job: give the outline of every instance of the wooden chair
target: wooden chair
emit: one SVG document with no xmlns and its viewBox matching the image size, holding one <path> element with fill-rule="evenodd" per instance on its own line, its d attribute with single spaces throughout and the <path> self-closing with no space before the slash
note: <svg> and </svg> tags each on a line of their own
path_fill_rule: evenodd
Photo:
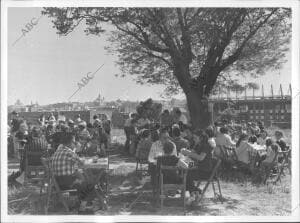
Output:
<svg viewBox="0 0 300 223">
<path fill-rule="evenodd" d="M 44 189 L 46 174 L 46 170 L 43 164 L 41 162 L 40 164 L 42 165 L 34 165 L 30 164 L 30 159 L 37 158 L 35 159 L 40 160 L 44 153 L 43 151 L 26 151 L 24 155 L 25 155 L 25 168 L 24 183 L 25 185 L 29 183 L 38 183 L 40 186 L 40 194 L 41 194 L 43 189 Z"/>
<path fill-rule="evenodd" d="M 274 176 L 272 173 L 273 169 L 277 167 L 278 167 L 278 158 L 279 152 L 278 150 L 275 154 L 274 158 L 267 168 L 266 171 L 265 175 L 265 179 L 263 179 L 263 183 L 266 184 L 268 179 Z M 275 182 L 274 180 L 273 184 Z"/>
<path fill-rule="evenodd" d="M 221 156 L 220 158 L 222 162 L 221 161 L 220 167 L 221 171 L 221 175 L 224 176 L 224 174 L 230 172 L 234 172 L 238 171 L 238 168 L 239 164 L 236 152 L 234 147 L 232 147 L 220 146 Z"/>
<path fill-rule="evenodd" d="M 52 163 L 51 165 L 52 159 L 50 158 L 41 158 L 42 163 L 47 171 L 48 175 L 48 181 L 47 186 L 48 184 L 47 191 L 47 196 L 45 208 L 45 214 L 48 214 L 48 210 L 51 198 L 52 195 L 54 194 L 58 196 L 58 198 L 62 203 L 67 212 L 69 212 L 69 208 L 67 202 L 64 197 L 63 194 L 68 193 L 75 193 L 78 191 L 75 189 L 65 190 L 61 190 L 58 184 L 52 171 Z"/>
<path fill-rule="evenodd" d="M 164 201 L 164 200 L 167 196 L 167 194 L 170 190 L 171 191 L 181 190 L 181 197 L 183 200 L 183 206 L 184 212 L 185 214 L 186 206 L 186 202 L 185 198 L 186 186 L 187 169 L 183 169 L 178 167 L 170 166 L 165 166 L 161 165 L 159 171 L 159 194 L 161 209 L 163 209 Z M 164 177 L 163 172 L 164 170 L 175 171 L 179 171 L 182 181 L 182 183 L 178 184 L 165 184 L 164 181 Z"/>
<path fill-rule="evenodd" d="M 290 174 L 291 174 L 291 158 L 290 160 L 291 153 L 291 149 L 286 150 L 288 151 L 282 151 L 278 152 L 278 156 L 282 156 L 283 157 L 283 161 L 282 163 L 278 163 L 277 165 L 278 171 L 275 181 L 272 183 L 278 183 L 276 182 L 281 181 L 281 175 L 285 174 L 284 173 L 284 169 L 286 168 L 288 169 Z"/>
<path fill-rule="evenodd" d="M 223 203 L 223 198 L 221 190 L 220 182 L 218 176 L 218 170 L 222 162 L 221 158 L 216 160 L 214 160 L 215 164 L 213 168 L 211 173 L 207 179 L 200 179 L 202 180 L 206 180 L 206 183 L 203 189 L 200 198 L 196 201 L 199 202 L 203 199 L 203 198 L 206 191 L 210 183 L 211 184 L 212 184 L 213 191 L 214 193 L 214 197 L 217 198 Z M 217 182 L 219 193 L 216 193 L 214 182 Z M 199 183 L 198 184 L 199 186 Z"/>
</svg>

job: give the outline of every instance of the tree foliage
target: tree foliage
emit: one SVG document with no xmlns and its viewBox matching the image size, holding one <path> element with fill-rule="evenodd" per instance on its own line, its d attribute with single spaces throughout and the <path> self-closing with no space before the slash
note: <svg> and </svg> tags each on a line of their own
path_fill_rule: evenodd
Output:
<svg viewBox="0 0 300 223">
<path fill-rule="evenodd" d="M 154 102 L 151 98 L 150 98 L 144 101 L 140 102 L 140 103 L 136 108 L 137 113 L 139 117 L 145 117 L 149 119 L 149 120 L 153 120 L 158 121 L 161 113 L 162 111 L 162 104 Z"/>
<path fill-rule="evenodd" d="M 100 35 L 103 31 L 102 22 L 109 22 L 117 29 L 111 33 L 110 41 L 114 44 L 110 51 L 118 54 L 119 59 L 117 62 L 121 69 L 123 74 L 135 75 L 138 83 L 165 84 L 169 91 L 177 90 L 179 85 L 177 77 L 173 75 L 173 69 L 177 60 L 186 60 L 189 65 L 191 78 L 196 77 L 204 79 L 205 93 L 209 94 L 218 79 L 227 80 L 225 73 L 246 74 L 256 76 L 263 73 L 269 69 L 279 68 L 284 61 L 284 55 L 288 47 L 291 25 L 289 19 L 291 13 L 289 9 L 281 8 L 46 8 L 43 13 L 54 18 L 53 22 L 60 35 L 68 35 L 82 21 L 86 22 L 86 34 Z M 212 72 L 204 72 L 213 69 L 219 72 L 216 78 Z"/>
<path fill-rule="evenodd" d="M 214 92 L 214 88 L 232 82 L 235 75 L 247 75 L 255 77 L 264 74 L 267 70 L 280 68 L 281 64 L 285 62 L 285 54 L 289 47 L 289 42 L 291 34 L 291 10 L 286 8 L 46 8 L 42 12 L 52 18 L 54 26 L 60 35 L 66 35 L 73 31 L 80 22 L 85 21 L 87 34 L 99 35 L 104 32 L 103 23 L 110 23 L 115 29 L 110 36 L 111 45 L 108 49 L 119 57 L 117 63 L 121 69 L 122 75 L 133 75 L 138 83 L 161 84 L 167 85 L 166 90 L 170 93 L 175 93 L 180 89 L 185 93 L 192 120 L 199 124 L 200 119 L 195 120 L 196 115 L 203 116 L 201 120 L 207 120 L 204 107 L 208 104 L 203 101 Z"/>
</svg>

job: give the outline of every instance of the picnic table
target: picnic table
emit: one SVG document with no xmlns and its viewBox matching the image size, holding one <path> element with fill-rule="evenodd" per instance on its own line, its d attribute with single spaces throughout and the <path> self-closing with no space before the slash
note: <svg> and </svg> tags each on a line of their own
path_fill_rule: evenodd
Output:
<svg viewBox="0 0 300 223">
<path fill-rule="evenodd" d="M 255 165 L 259 158 L 267 154 L 266 148 L 267 147 L 256 144 L 251 144 L 246 142 L 246 143 L 241 144 L 236 150 L 238 161 L 240 161 L 246 164 L 250 164 L 250 166 Z"/>
</svg>

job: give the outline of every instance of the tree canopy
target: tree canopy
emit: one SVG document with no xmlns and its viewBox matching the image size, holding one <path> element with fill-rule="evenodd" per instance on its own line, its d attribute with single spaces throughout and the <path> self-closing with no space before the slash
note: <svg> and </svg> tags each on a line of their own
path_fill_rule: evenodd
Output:
<svg viewBox="0 0 300 223">
<path fill-rule="evenodd" d="M 291 10 L 286 8 L 45 8 L 43 13 L 52 18 L 54 26 L 60 35 L 66 35 L 73 31 L 81 22 L 86 21 L 86 34 L 100 35 L 104 32 L 103 23 L 108 23 L 116 27 L 108 39 L 113 43 L 109 50 L 118 56 L 117 64 L 121 67 L 122 75 L 134 75 L 138 83 L 165 84 L 167 92 L 172 93 L 182 89 L 186 96 L 190 112 L 204 114 L 203 103 L 198 101 L 206 98 L 213 92 L 213 88 L 219 84 L 223 85 L 230 81 L 234 75 L 248 75 L 255 76 L 263 74 L 270 69 L 278 69 L 285 60 L 285 54 L 289 47 L 289 42 L 291 34 Z M 198 123 L 201 120 L 194 120 Z M 195 115 L 191 115 L 192 120 Z"/>
</svg>

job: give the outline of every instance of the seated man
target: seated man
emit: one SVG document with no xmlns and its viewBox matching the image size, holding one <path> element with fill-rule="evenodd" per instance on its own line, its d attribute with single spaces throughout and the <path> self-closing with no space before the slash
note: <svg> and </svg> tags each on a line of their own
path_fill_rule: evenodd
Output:
<svg viewBox="0 0 300 223">
<path fill-rule="evenodd" d="M 136 154 L 136 158 L 139 160 L 147 160 L 152 144 L 152 142 L 150 138 L 150 130 L 144 129 L 141 134 L 141 140 L 138 142 Z"/>
<path fill-rule="evenodd" d="M 94 185 L 90 184 L 86 178 L 75 169 L 75 165 L 82 166 L 83 164 L 79 158 L 74 151 L 75 139 L 75 135 L 69 132 L 65 132 L 61 140 L 62 144 L 58 148 L 53 156 L 52 163 L 53 173 L 58 184 L 61 189 L 64 190 L 75 188 L 78 191 L 79 199 L 81 202 L 81 209 L 86 207 L 87 201 L 91 201 L 94 195 L 93 196 L 94 189 Z"/>
<path fill-rule="evenodd" d="M 168 130 L 167 128 L 163 128 L 162 130 L 161 128 L 159 135 L 159 139 L 153 142 L 148 156 L 149 168 L 149 173 L 151 177 L 151 181 L 154 188 L 156 188 L 157 184 L 157 175 L 158 177 L 157 170 L 157 157 L 162 156 L 164 153 L 163 149 L 163 145 L 168 142 L 172 143 L 174 145 L 173 148 L 172 154 L 176 156 L 177 152 L 176 151 L 176 145 L 172 142 L 171 142 L 169 138 Z"/>
<path fill-rule="evenodd" d="M 173 142 L 175 143 L 177 151 L 177 155 L 179 153 L 181 149 L 186 148 L 184 149 L 189 149 L 190 147 L 189 142 L 185 139 L 182 137 L 181 136 L 180 129 L 177 127 L 173 127 L 172 130 Z"/>
<path fill-rule="evenodd" d="M 33 127 L 31 134 L 31 135 L 28 140 L 28 142 L 25 146 L 25 154 L 32 151 L 33 152 L 40 152 L 39 154 L 32 156 L 27 156 L 28 164 L 28 165 L 35 166 L 42 166 L 41 159 L 41 157 L 47 155 L 48 143 L 46 140 L 42 135 L 40 128 L 36 127 Z"/>
</svg>

